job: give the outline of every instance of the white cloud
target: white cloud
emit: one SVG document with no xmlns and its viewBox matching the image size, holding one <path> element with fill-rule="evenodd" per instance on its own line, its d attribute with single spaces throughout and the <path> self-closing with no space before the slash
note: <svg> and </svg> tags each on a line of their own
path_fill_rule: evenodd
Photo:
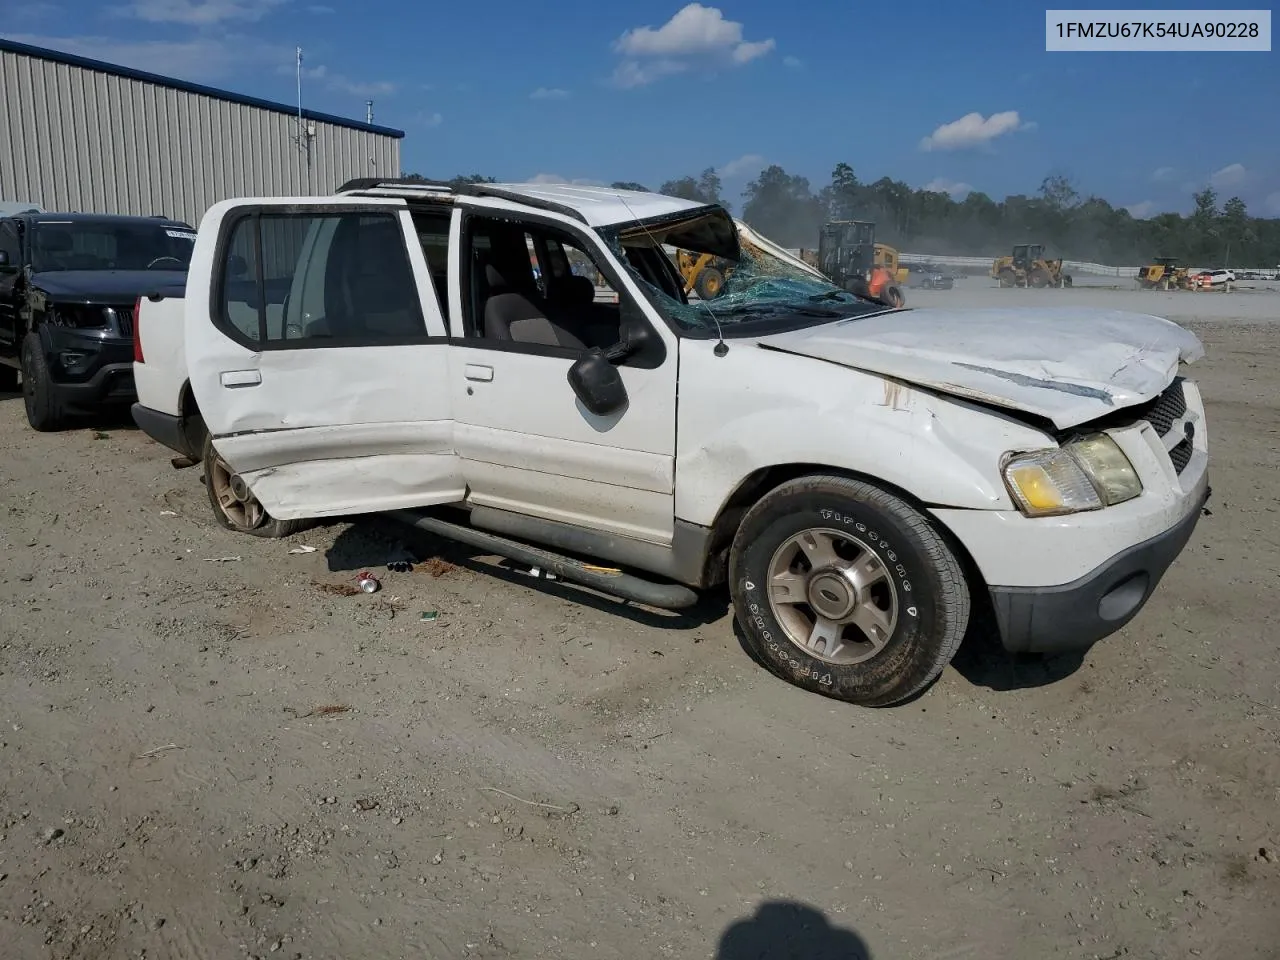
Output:
<svg viewBox="0 0 1280 960">
<path fill-rule="evenodd" d="M 129 41 L 98 36 L 57 37 L 44 35 L 10 34 L 9 38 L 15 41 L 62 51 L 115 64 L 127 65 L 165 76 L 203 82 L 221 81 L 240 74 L 244 69 L 284 61 L 292 64 L 295 48 L 267 43 L 251 36 L 225 35 L 221 38 L 205 37 L 184 41 L 139 40 Z M 291 64 L 287 72 L 294 72 Z"/>
<path fill-rule="evenodd" d="M 953 196 L 958 196 L 972 192 L 973 188 L 970 184 L 952 180 L 943 177 L 939 177 L 930 181 L 923 189 L 927 191 L 943 193 Z"/>
<path fill-rule="evenodd" d="M 621 88 L 632 88 L 648 84 L 664 77 L 683 72 L 688 68 L 687 64 L 669 60 L 659 60 L 644 64 L 634 61 L 625 61 L 618 65 L 613 76 L 614 83 Z"/>
<path fill-rule="evenodd" d="M 754 42 L 744 42 L 733 48 L 732 59 L 735 64 L 742 65 L 767 54 L 775 49 L 776 43 L 774 39 L 770 38 L 764 41 Z"/>
<path fill-rule="evenodd" d="M 787 67 L 793 69 L 798 69 L 803 68 L 804 62 L 797 57 L 788 55 L 783 58 L 783 64 Z"/>
<path fill-rule="evenodd" d="M 554 173 L 538 173 L 526 182 L 533 184 L 550 185 L 606 186 L 603 181 L 581 178 L 569 179 Z"/>
<path fill-rule="evenodd" d="M 718 168 L 717 172 L 720 176 L 732 178 L 743 174 L 754 173 L 762 169 L 765 163 L 765 158 L 758 154 L 747 154 L 729 162 Z"/>
<path fill-rule="evenodd" d="M 1151 175 L 1151 180 L 1157 182 L 1167 182 L 1171 181 L 1177 172 L 1175 168 L 1167 166 L 1162 166 L 1153 171 Z"/>
<path fill-rule="evenodd" d="M 1146 200 L 1124 207 L 1134 219 L 1147 219 L 1157 211 L 1159 205 L 1154 201 Z"/>
<path fill-rule="evenodd" d="M 376 96 L 389 96 L 395 93 L 398 88 L 397 84 L 385 81 L 355 81 L 340 75 L 330 75 L 325 82 L 327 87 L 334 91 L 358 97 L 369 98 Z"/>
<path fill-rule="evenodd" d="M 566 89 L 539 87 L 530 94 L 530 99 L 541 100 L 547 100 L 564 99 L 568 97 L 569 93 Z"/>
<path fill-rule="evenodd" d="M 113 14 L 155 23 L 175 23 L 202 26 L 213 25 L 235 20 L 256 22 L 289 0 L 133 0 L 129 3 L 110 8 Z"/>
<path fill-rule="evenodd" d="M 328 5 L 316 4 L 307 7 L 308 12 L 315 15 L 328 15 L 336 12 L 334 8 Z"/>
<path fill-rule="evenodd" d="M 1265 211 L 1268 215 L 1280 217 L 1280 191 L 1276 191 L 1268 195 L 1263 201 L 1262 205 Z"/>
<path fill-rule="evenodd" d="M 637 87 L 696 66 L 724 64 L 741 66 L 768 54 L 777 47 L 773 38 L 756 41 L 745 41 L 743 23 L 725 19 L 721 10 L 694 2 L 688 4 L 658 29 L 648 25 L 629 29 L 614 43 L 614 50 L 626 58 L 615 71 L 614 82 L 623 87 Z"/>
<path fill-rule="evenodd" d="M 427 127 L 438 127 L 443 121 L 443 116 L 438 112 L 420 112 L 414 117 L 416 124 Z"/>
<path fill-rule="evenodd" d="M 931 134 L 920 142 L 921 149 L 926 151 L 963 149 L 983 145 L 999 137 L 1021 129 L 1034 129 L 1034 125 L 1022 121 L 1017 111 L 1006 111 L 986 117 L 977 112 L 970 113 L 957 120 L 941 125 Z"/>
<path fill-rule="evenodd" d="M 398 90 L 398 84 L 385 81 L 356 81 L 340 74 L 331 73 L 326 65 L 321 64 L 313 67 L 303 67 L 302 74 L 304 80 L 318 81 L 326 88 L 333 91 L 359 97 L 368 98 L 376 96 L 390 96 Z M 291 76 L 295 74 L 297 64 L 280 64 L 277 68 L 277 73 Z"/>
<path fill-rule="evenodd" d="M 1210 184 L 1216 189 L 1225 189 L 1241 185 L 1248 177 L 1248 170 L 1241 163 L 1233 163 L 1218 170 L 1211 175 L 1209 179 Z"/>
</svg>

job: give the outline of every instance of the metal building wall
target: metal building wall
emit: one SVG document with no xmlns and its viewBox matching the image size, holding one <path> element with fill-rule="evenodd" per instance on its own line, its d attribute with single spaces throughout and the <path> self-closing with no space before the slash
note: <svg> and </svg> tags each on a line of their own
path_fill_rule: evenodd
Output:
<svg viewBox="0 0 1280 960">
<path fill-rule="evenodd" d="M 171 216 L 196 225 L 208 207 L 219 200 L 237 196 L 314 195 L 328 193 L 347 180 L 361 176 L 400 176 L 399 139 L 315 120 L 309 152 L 296 146 L 297 118 L 283 113 L 0 49 L 0 199 L 37 202 L 46 210 Z"/>
</svg>

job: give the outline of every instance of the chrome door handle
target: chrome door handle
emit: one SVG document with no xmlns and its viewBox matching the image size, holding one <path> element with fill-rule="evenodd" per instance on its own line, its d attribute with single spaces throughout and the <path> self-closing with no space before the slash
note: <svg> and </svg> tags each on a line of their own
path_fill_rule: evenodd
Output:
<svg viewBox="0 0 1280 960">
<path fill-rule="evenodd" d="M 474 364 L 465 364 L 464 374 L 467 380 L 482 382 L 492 382 L 494 378 L 494 371 L 492 367 L 488 365 Z"/>
<path fill-rule="evenodd" d="M 238 370 L 236 371 L 223 371 L 220 375 L 221 385 L 225 388 L 236 388 L 260 385 L 263 379 L 259 370 Z"/>
</svg>

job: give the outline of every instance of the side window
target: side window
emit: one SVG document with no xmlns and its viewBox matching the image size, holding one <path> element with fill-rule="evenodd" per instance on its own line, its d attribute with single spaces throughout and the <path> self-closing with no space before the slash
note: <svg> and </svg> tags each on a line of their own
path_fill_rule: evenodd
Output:
<svg viewBox="0 0 1280 960">
<path fill-rule="evenodd" d="M 9 269 L 20 267 L 21 257 L 19 239 L 14 221 L 10 220 L 0 220 L 0 250 L 6 254 Z"/>
<path fill-rule="evenodd" d="M 619 341 L 620 309 L 617 294 L 609 288 L 599 264 L 569 232 L 539 224 L 469 217 L 464 228 L 465 275 L 464 328 L 468 336 L 484 341 L 503 341 L 578 351 L 592 347 L 609 348 Z"/>
<path fill-rule="evenodd" d="M 235 339 L 267 345 L 301 347 L 373 345 L 427 336 L 399 219 L 392 213 L 372 212 L 297 214 L 266 211 L 242 217 L 233 224 L 224 246 L 220 274 L 221 287 L 217 307 L 219 325 Z"/>
<path fill-rule="evenodd" d="M 449 248 L 450 216 L 448 211 L 427 211 L 417 210 L 412 215 L 416 233 L 430 272 L 441 315 L 447 318 L 447 287 Z"/>
</svg>

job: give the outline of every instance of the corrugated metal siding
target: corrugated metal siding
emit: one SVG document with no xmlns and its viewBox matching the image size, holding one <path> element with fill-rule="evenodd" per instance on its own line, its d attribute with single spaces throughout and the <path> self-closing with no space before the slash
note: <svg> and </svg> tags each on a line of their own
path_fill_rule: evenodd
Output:
<svg viewBox="0 0 1280 960">
<path fill-rule="evenodd" d="M 211 204 L 233 196 L 325 195 L 350 178 L 365 176 L 400 176 L 399 139 L 316 121 L 309 154 L 296 146 L 297 118 L 277 112 L 6 51 L 0 49 L 0 200 L 32 201 L 49 210 L 171 216 L 195 224 Z"/>
</svg>

